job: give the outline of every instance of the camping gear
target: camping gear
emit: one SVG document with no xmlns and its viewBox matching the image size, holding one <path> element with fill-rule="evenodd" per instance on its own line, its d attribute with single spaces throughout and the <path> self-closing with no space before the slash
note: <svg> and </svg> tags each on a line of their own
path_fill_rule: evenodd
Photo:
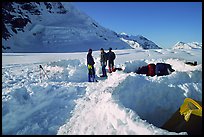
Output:
<svg viewBox="0 0 204 137">
<path fill-rule="evenodd" d="M 148 72 L 148 66 L 141 66 L 143 67 L 139 67 L 137 71 L 136 69 L 136 73 L 139 74 L 147 74 Z"/>
<path fill-rule="evenodd" d="M 193 66 L 196 66 L 197 65 L 197 61 L 193 61 L 195 62 L 185 62 L 185 64 Z"/>
<path fill-rule="evenodd" d="M 202 133 L 202 102 L 193 100 L 194 99 L 186 98 L 184 101 L 184 102 L 180 107 L 172 116 L 161 128 L 165 129 L 172 132 L 186 132 L 190 135 L 201 135 Z"/>
<path fill-rule="evenodd" d="M 152 63 L 153 64 L 148 64 L 148 71 L 147 76 L 155 76 L 155 71 L 156 65 Z"/>
<path fill-rule="evenodd" d="M 176 70 L 172 69 L 170 64 L 162 63 L 157 63 L 156 65 L 155 72 L 157 76 L 158 76 L 168 75 L 172 72 Z"/>
<path fill-rule="evenodd" d="M 121 71 L 124 69 L 120 68 L 113 68 L 113 70 L 111 71 L 115 72 L 116 70 Z"/>
</svg>

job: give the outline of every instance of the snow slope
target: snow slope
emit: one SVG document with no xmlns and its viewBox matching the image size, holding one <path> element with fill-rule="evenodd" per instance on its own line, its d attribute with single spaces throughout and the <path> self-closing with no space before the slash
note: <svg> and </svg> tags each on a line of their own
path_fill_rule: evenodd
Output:
<svg viewBox="0 0 204 137">
<path fill-rule="evenodd" d="M 83 134 L 126 135 L 148 135 L 187 134 L 186 132 L 177 133 L 168 131 L 160 128 L 180 106 L 185 98 L 189 97 L 196 100 L 202 101 L 202 49 L 191 49 L 187 50 L 179 49 L 154 49 L 150 50 L 136 49 L 130 49 L 128 50 L 114 50 L 116 54 L 116 67 L 121 67 L 125 71 L 117 71 L 108 75 L 108 79 L 100 80 L 101 69 L 99 59 L 99 51 L 93 51 L 93 56 L 95 60 L 96 75 L 100 82 L 94 83 L 87 82 L 86 52 L 68 53 L 43 53 L 39 54 L 31 53 L 2 53 L 2 130 L 4 135 L 12 134 L 13 135 L 31 135 L 35 134 L 40 135 Z M 151 63 L 156 63 L 159 62 L 170 63 L 175 71 L 171 75 L 156 77 L 148 77 L 144 75 L 135 74 L 134 71 L 139 67 Z M 191 66 L 184 63 L 187 61 L 198 61 L 198 66 Z M 42 65 L 48 77 L 48 79 L 44 73 L 38 66 Z"/>
<path fill-rule="evenodd" d="M 143 36 L 139 35 L 135 36 L 131 35 L 130 36 L 123 32 L 124 33 L 119 34 L 121 40 L 129 44 L 132 48 L 136 48 L 149 49 L 161 49 L 161 47 L 160 47 L 150 40 L 149 40 Z"/>
<path fill-rule="evenodd" d="M 173 46 L 173 49 L 194 49 L 199 48 L 197 49 L 202 49 L 202 43 L 194 42 L 190 43 L 178 42 Z"/>
<path fill-rule="evenodd" d="M 28 52 L 30 53 L 35 52 L 39 53 L 59 52 L 61 53 L 86 51 L 90 48 L 97 50 L 101 48 L 108 49 L 110 46 L 114 49 L 130 49 L 131 47 L 126 43 L 119 39 L 119 38 L 115 32 L 105 28 L 101 26 L 87 15 L 81 12 L 77 9 L 69 2 L 32 2 L 26 3 L 22 2 L 13 2 L 9 4 L 11 5 L 13 10 L 10 10 L 9 6 L 3 6 L 3 18 L 4 32 L 8 32 L 11 36 L 7 38 L 3 32 L 2 40 L 3 48 L 3 52 L 24 53 Z M 26 7 L 30 7 L 34 6 L 37 13 L 33 14 L 30 10 L 25 10 L 23 7 L 27 4 Z M 22 22 L 27 22 L 26 24 L 20 23 L 14 19 L 18 18 Z M 51 10 L 47 7 L 52 7 Z"/>
</svg>

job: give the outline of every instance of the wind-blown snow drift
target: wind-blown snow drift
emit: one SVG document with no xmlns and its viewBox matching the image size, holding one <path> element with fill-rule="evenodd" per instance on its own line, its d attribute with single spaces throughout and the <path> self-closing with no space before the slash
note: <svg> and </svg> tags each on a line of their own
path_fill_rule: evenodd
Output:
<svg viewBox="0 0 204 137">
<path fill-rule="evenodd" d="M 87 83 L 86 52 L 77 53 L 56 54 L 32 54 L 24 53 L 8 54 L 3 54 L 2 60 L 2 130 L 4 135 L 13 134 L 21 134 L 25 135 L 40 134 L 48 135 L 59 134 L 121 134 L 145 134 L 149 135 L 154 134 L 186 134 L 186 132 L 177 133 L 173 132 L 169 132 L 160 128 L 179 107 L 183 102 L 184 98 L 189 97 L 197 100 L 202 101 L 202 65 L 201 50 L 197 49 L 185 50 L 156 49 L 158 50 L 132 50 L 116 50 L 116 67 L 122 67 L 125 71 L 116 71 L 115 73 L 109 74 L 107 80 L 100 80 L 96 83 Z M 171 75 L 156 77 L 158 76 L 151 77 L 135 74 L 134 71 L 140 66 L 150 63 L 156 63 L 158 62 L 170 63 L 175 71 Z M 99 51 L 93 51 L 93 55 L 96 63 L 95 65 L 97 77 L 101 74 L 101 69 L 99 59 Z M 184 61 L 194 61 L 198 61 L 198 66 L 188 66 Z M 49 78 L 46 77 L 44 73 L 38 66 L 42 65 Z"/>
</svg>

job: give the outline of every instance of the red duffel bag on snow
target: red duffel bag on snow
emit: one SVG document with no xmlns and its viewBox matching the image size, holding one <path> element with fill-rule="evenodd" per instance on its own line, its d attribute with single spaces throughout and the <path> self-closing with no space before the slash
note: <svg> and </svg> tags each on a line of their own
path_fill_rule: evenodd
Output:
<svg viewBox="0 0 204 137">
<path fill-rule="evenodd" d="M 148 64 L 148 71 L 147 76 L 155 76 L 155 71 L 156 65 L 154 64 Z"/>
</svg>

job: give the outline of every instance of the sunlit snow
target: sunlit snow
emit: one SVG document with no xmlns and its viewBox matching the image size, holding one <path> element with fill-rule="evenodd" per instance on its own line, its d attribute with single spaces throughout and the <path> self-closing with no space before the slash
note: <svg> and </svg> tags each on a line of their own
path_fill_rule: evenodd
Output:
<svg viewBox="0 0 204 137">
<path fill-rule="evenodd" d="M 73 134 L 115 135 L 146 135 L 153 135 L 157 134 L 161 135 L 172 134 L 188 134 L 185 132 L 177 133 L 168 131 L 160 128 L 180 106 L 186 97 L 202 101 L 202 49 L 159 49 L 155 50 L 131 49 L 125 50 L 113 50 L 116 54 L 116 67 L 120 67 L 124 71 L 118 71 L 108 74 L 108 79 L 100 79 L 101 71 L 99 51 L 93 51 L 93 56 L 96 63 L 95 65 L 98 82 L 91 83 L 87 82 L 88 77 L 87 75 L 86 56 L 87 52 L 65 53 L 2 53 L 2 130 L 5 135 L 10 134 L 14 135 L 19 134 L 27 135 L 40 134 L 48 135 Z M 164 76 L 149 76 L 133 73 L 138 67 L 152 63 L 157 63 L 159 62 L 169 63 L 175 71 L 172 74 Z M 198 61 L 198 66 L 191 66 L 184 63 L 187 61 Z M 41 64 L 47 75 L 48 78 L 39 66 Z"/>
</svg>

